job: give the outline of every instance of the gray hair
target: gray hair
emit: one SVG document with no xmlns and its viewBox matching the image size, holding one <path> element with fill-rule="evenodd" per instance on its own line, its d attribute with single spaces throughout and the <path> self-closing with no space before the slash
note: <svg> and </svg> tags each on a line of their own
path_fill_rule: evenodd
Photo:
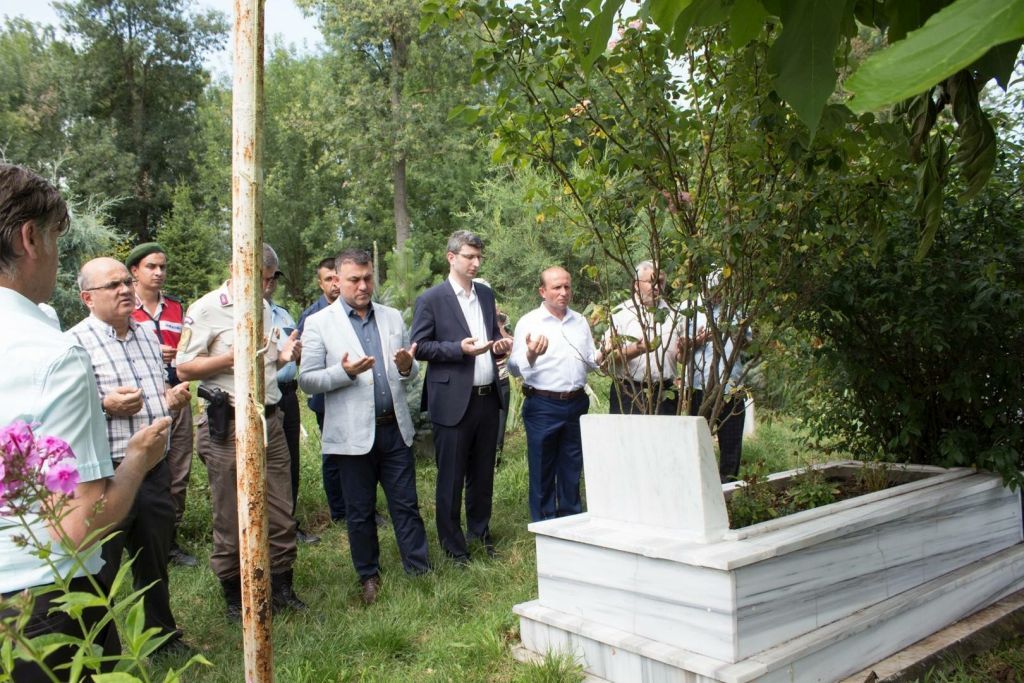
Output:
<svg viewBox="0 0 1024 683">
<path fill-rule="evenodd" d="M 9 164 L 0 164 L 0 272 L 13 277 L 16 267 L 15 246 L 20 238 L 20 231 L 25 222 L 34 221 L 39 232 L 54 230 L 64 233 L 71 223 L 66 203 L 52 184 L 33 172 L 23 167 Z"/>
<path fill-rule="evenodd" d="M 268 243 L 263 243 L 263 269 L 272 268 L 276 271 L 279 267 L 279 259 L 274 249 Z"/>
<path fill-rule="evenodd" d="M 484 243 L 481 237 L 474 233 L 466 230 L 457 230 L 449 238 L 447 244 L 447 252 L 452 253 L 458 253 L 463 246 L 471 246 L 483 251 L 484 247 Z"/>
<path fill-rule="evenodd" d="M 635 265 L 635 270 L 636 280 L 640 280 L 643 272 L 648 271 L 655 271 L 655 266 L 652 260 L 645 260 Z"/>
</svg>

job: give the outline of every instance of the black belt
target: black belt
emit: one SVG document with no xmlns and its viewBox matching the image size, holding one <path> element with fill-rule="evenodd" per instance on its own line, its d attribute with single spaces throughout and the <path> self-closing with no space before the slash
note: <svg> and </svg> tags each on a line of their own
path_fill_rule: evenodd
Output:
<svg viewBox="0 0 1024 683">
<path fill-rule="evenodd" d="M 480 385 L 472 387 L 472 394 L 478 396 L 486 396 L 492 393 L 494 388 L 492 383 L 487 385 Z"/>
<path fill-rule="evenodd" d="M 397 418 L 395 413 L 389 413 L 376 416 L 375 421 L 377 426 L 384 425 L 388 425 L 397 423 Z"/>
<path fill-rule="evenodd" d="M 576 398 L 584 393 L 584 389 L 582 388 L 566 392 L 561 392 L 549 391 L 536 388 L 529 385 L 523 385 L 523 394 L 528 397 L 538 396 L 563 401 L 568 401 Z"/>
<path fill-rule="evenodd" d="M 279 382 L 278 386 L 282 394 L 286 394 L 295 393 L 298 387 L 297 379 L 283 383 Z"/>
</svg>

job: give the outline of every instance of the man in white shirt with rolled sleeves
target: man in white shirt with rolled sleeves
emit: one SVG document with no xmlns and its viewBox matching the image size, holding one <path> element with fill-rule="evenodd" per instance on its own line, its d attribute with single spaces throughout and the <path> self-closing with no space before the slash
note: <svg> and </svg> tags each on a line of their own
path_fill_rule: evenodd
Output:
<svg viewBox="0 0 1024 683">
<path fill-rule="evenodd" d="M 539 293 L 543 301 L 540 307 L 524 315 L 516 326 L 509 366 L 510 373 L 523 379 L 525 396 L 522 414 L 527 436 L 529 475 L 529 505 L 532 522 L 581 513 L 580 488 L 583 462 L 579 418 L 589 410 L 589 399 L 584 390 L 587 373 L 597 368 L 599 361 L 589 324 L 580 314 L 570 309 L 571 293 L 571 275 L 562 267 L 551 267 L 541 273 Z"/>
</svg>

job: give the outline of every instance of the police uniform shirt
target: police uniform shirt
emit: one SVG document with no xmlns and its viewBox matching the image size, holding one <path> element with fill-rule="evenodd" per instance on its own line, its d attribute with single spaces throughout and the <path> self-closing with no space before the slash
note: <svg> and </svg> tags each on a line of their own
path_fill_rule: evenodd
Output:
<svg viewBox="0 0 1024 683">
<path fill-rule="evenodd" d="M 224 283 L 221 287 L 203 296 L 190 306 L 184 320 L 184 325 L 176 356 L 176 366 L 200 356 L 217 356 L 231 351 L 234 341 L 233 302 L 229 283 Z M 275 405 L 281 400 L 281 393 L 276 382 L 278 350 L 278 342 L 282 331 L 273 325 L 272 312 L 268 303 L 261 299 L 263 306 L 264 345 L 265 405 Z M 202 380 L 202 386 L 219 388 L 229 394 L 234 405 L 235 390 L 233 370 L 229 370 Z"/>
</svg>

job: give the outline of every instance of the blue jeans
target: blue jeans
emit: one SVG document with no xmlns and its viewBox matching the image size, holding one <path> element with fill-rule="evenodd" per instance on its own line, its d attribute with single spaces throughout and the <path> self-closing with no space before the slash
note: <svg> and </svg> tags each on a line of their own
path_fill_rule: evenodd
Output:
<svg viewBox="0 0 1024 683">
<path fill-rule="evenodd" d="M 523 404 L 522 415 L 527 437 L 529 476 L 529 508 L 532 522 L 581 513 L 580 482 L 583 466 L 582 448 L 579 418 L 589 410 L 589 398 L 582 393 L 576 397 L 567 401 L 535 395 L 526 398 Z"/>
</svg>

